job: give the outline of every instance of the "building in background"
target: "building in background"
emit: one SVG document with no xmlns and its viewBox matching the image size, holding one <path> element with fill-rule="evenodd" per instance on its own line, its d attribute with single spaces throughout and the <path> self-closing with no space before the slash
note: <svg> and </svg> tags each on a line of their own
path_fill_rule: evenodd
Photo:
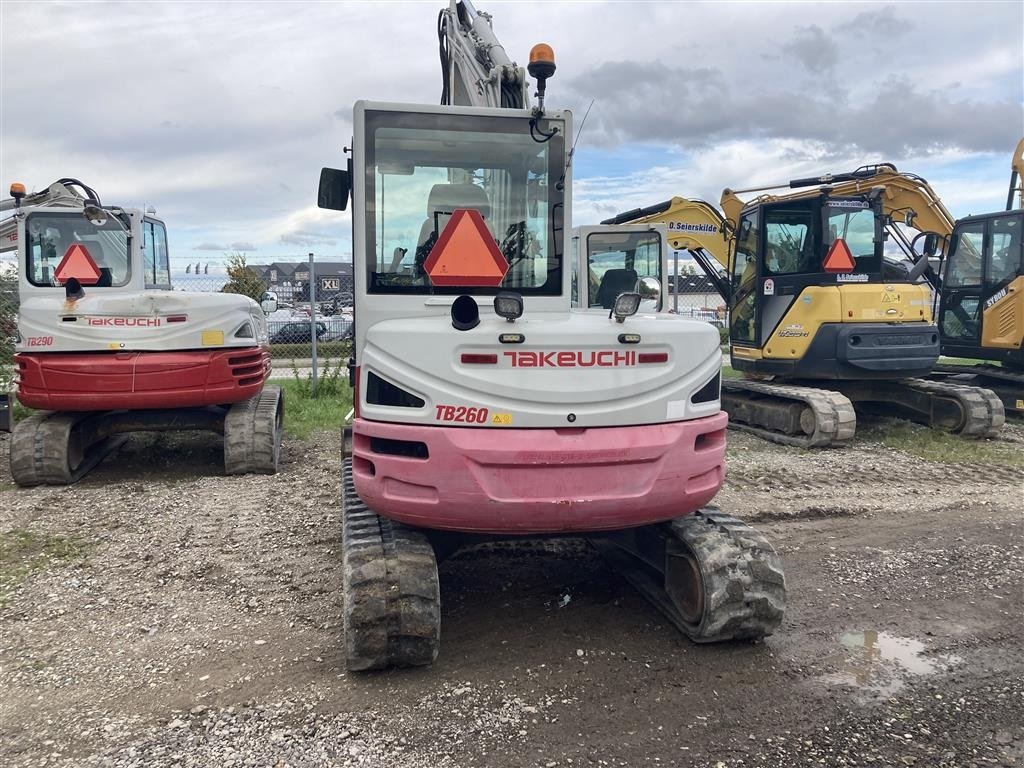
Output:
<svg viewBox="0 0 1024 768">
<path fill-rule="evenodd" d="M 310 275 L 308 262 L 274 262 L 266 265 L 249 265 L 267 284 L 269 290 L 276 293 L 280 303 L 292 303 L 309 301 L 309 285 Z M 341 306 L 350 306 L 353 286 L 353 270 L 351 262 L 325 261 L 315 261 L 316 295 L 318 303 L 337 301 Z"/>
</svg>

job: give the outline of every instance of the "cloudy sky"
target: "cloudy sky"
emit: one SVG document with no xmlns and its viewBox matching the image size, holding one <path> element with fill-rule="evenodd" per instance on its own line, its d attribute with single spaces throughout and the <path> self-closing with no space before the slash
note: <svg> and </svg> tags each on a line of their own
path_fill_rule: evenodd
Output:
<svg viewBox="0 0 1024 768">
<path fill-rule="evenodd" d="M 536 41 L 553 45 L 559 69 L 548 85 L 547 106 L 572 108 L 579 120 L 594 99 L 576 154 L 574 224 L 593 223 L 609 215 L 679 195 L 716 201 L 723 186 L 751 186 L 886 161 L 926 177 L 956 216 L 999 209 L 1005 202 L 1011 152 L 1024 129 L 1024 2 L 861 3 L 505 2 L 479 0 L 476 7 L 493 13 L 496 36 L 521 64 Z M 230 250 L 245 250 L 251 263 L 302 257 L 349 258 L 350 216 L 316 208 L 316 186 L 321 165 L 341 166 L 352 131 L 351 106 L 356 99 L 436 103 L 441 92 L 435 20 L 443 2 L 86 3 L 0 0 L 0 181 L 4 190 L 16 179 L 37 190 L 61 176 L 77 177 L 96 188 L 106 204 L 153 205 L 168 224 L 174 263 L 218 261 Z"/>
</svg>

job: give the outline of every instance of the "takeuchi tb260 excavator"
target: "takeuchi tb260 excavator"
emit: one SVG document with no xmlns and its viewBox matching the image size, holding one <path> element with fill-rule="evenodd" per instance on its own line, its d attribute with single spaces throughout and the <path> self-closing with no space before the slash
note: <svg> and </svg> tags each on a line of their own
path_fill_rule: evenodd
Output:
<svg viewBox="0 0 1024 768">
<path fill-rule="evenodd" d="M 928 286 L 892 278 L 883 255 L 887 231 L 892 231 L 897 206 L 888 198 L 907 182 L 890 166 L 874 166 L 843 174 L 793 180 L 786 185 L 722 192 L 722 214 L 710 203 L 679 198 L 616 216 L 603 224 L 656 222 L 668 224 L 669 242 L 676 250 L 688 250 L 719 290 L 729 308 L 731 361 L 747 378 L 723 382 L 723 406 L 730 415 L 730 425 L 781 443 L 803 447 L 835 446 L 850 442 L 856 431 L 856 410 L 895 415 L 971 437 L 994 437 L 1005 420 L 1003 402 L 990 390 L 959 383 L 921 380 L 934 369 L 940 353 L 940 332 L 933 320 Z M 763 194 L 746 203 L 737 196 L 744 192 L 763 192 L 784 186 L 794 189 L 791 193 Z M 935 197 L 929 215 L 943 209 Z M 877 182 L 882 176 L 891 178 L 888 187 Z"/>
<path fill-rule="evenodd" d="M 18 400 L 26 407 L 42 411 L 15 424 L 10 444 L 10 465 L 14 482 L 24 486 L 73 483 L 85 474 L 134 431 L 211 430 L 224 434 L 224 467 L 229 474 L 277 471 L 283 407 L 279 388 L 264 386 L 271 369 L 266 322 L 262 307 L 249 297 L 222 293 L 172 292 L 165 224 L 150 213 L 102 205 L 96 191 L 75 179 L 61 179 L 40 193 L 26 196 L 23 185 L 11 185 L 12 200 L 2 202 L 11 215 L 0 223 L 3 250 L 17 249 L 19 306 L 15 366 Z"/>
<path fill-rule="evenodd" d="M 350 450 L 343 469 L 343 576 L 346 663 L 352 670 L 431 663 L 439 650 L 440 620 L 437 557 L 487 537 L 588 536 L 678 627 L 697 642 L 764 637 L 782 620 L 786 587 L 778 557 L 764 536 L 721 512 L 704 508 L 723 483 L 726 417 L 719 406 L 720 354 L 714 327 L 641 308 L 636 276 L 617 264 L 596 276 L 600 307 L 573 309 L 567 222 L 571 219 L 570 113 L 543 108 L 545 84 L 556 68 L 549 46 L 535 46 L 528 69 L 538 86 L 538 107 L 529 108 L 526 76 L 495 40 L 489 18 L 466 2 L 453 2 L 440 13 L 444 86 L 441 106 L 358 102 L 354 111 L 354 134 L 348 170 L 323 170 L 318 204 L 343 211 L 352 199 L 356 332 L 351 371 L 356 403 Z"/>
</svg>

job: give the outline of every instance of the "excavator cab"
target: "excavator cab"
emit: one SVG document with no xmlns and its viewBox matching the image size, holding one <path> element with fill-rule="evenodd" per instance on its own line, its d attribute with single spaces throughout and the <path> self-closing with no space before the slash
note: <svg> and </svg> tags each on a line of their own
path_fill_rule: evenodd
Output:
<svg viewBox="0 0 1024 768">
<path fill-rule="evenodd" d="M 1019 367 L 1024 366 L 1024 352 L 1021 345 L 1024 329 L 1024 214 L 1020 209 L 964 218 L 958 222 L 952 236 L 939 304 L 939 324 L 942 334 L 942 350 L 945 355 L 998 361 Z"/>
<path fill-rule="evenodd" d="M 664 249 L 665 229 L 664 225 L 632 225 L 602 226 L 591 225 L 574 228 L 572 234 L 573 261 L 572 266 L 572 299 L 574 308 L 611 311 L 619 294 L 637 291 L 641 294 L 640 312 L 657 312 L 663 309 L 663 296 L 667 293 Z"/>
<path fill-rule="evenodd" d="M 757 202 L 741 211 L 733 254 L 729 297 L 730 327 L 734 366 L 746 372 L 796 379 L 864 379 L 924 375 L 938 358 L 937 338 L 925 307 L 923 287 L 886 286 L 883 274 L 884 219 L 879 200 L 870 196 L 820 196 Z M 888 323 L 909 323 L 894 335 Z"/>
</svg>

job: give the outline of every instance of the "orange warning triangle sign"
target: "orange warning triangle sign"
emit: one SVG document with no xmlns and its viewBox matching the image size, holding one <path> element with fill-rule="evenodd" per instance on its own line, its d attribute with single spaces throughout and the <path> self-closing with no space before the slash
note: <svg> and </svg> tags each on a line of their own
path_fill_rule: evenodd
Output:
<svg viewBox="0 0 1024 768">
<path fill-rule="evenodd" d="M 54 272 L 55 279 L 62 284 L 74 277 L 81 285 L 93 285 L 100 281 L 101 274 L 100 270 L 86 248 L 81 243 L 75 243 L 70 246 Z"/>
<path fill-rule="evenodd" d="M 480 212 L 474 209 L 456 209 L 452 215 L 424 263 L 424 269 L 433 285 L 465 287 L 476 286 L 495 287 L 500 285 L 509 268 L 509 264 L 487 227 Z"/>
<path fill-rule="evenodd" d="M 828 273 L 846 273 L 851 272 L 856 268 L 856 264 L 851 252 L 843 238 L 837 238 L 833 243 L 824 259 L 823 266 L 824 271 Z"/>
</svg>

